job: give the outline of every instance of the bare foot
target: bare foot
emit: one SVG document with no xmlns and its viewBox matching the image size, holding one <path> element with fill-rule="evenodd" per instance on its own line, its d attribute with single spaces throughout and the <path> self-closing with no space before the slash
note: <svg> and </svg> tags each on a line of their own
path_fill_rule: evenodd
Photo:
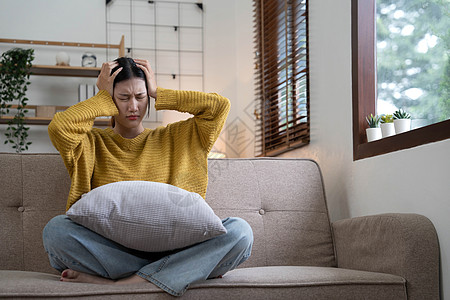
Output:
<svg viewBox="0 0 450 300">
<path fill-rule="evenodd" d="M 61 274 L 60 281 L 67 282 L 91 283 L 100 284 L 131 284 L 144 282 L 148 282 L 148 281 L 136 275 L 133 275 L 129 277 L 118 280 L 117 281 L 98 276 L 93 275 L 80 272 L 69 269 L 65 269 Z"/>
<path fill-rule="evenodd" d="M 102 284 L 114 284 L 114 281 L 109 279 L 80 272 L 69 269 L 65 269 L 61 274 L 61 276 L 60 281 L 69 282 L 91 283 Z"/>
</svg>

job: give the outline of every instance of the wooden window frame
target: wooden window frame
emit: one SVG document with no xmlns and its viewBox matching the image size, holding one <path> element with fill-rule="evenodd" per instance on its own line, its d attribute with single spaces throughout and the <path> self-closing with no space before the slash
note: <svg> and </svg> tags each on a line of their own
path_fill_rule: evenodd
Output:
<svg viewBox="0 0 450 300">
<path fill-rule="evenodd" d="M 255 14 L 255 46 L 256 90 L 255 109 L 256 129 L 255 157 L 277 156 L 283 153 L 309 144 L 310 138 L 310 120 L 309 103 L 310 99 L 309 68 L 308 0 L 303 5 L 301 0 L 254 0 Z M 274 74 L 277 70 L 283 70 L 283 63 L 286 68 L 286 76 L 285 87 L 277 89 L 283 85 Z M 291 35 L 297 31 L 301 23 L 307 28 L 298 32 L 305 33 L 305 43 L 298 42 L 302 39 L 293 39 Z M 281 60 L 276 46 L 281 40 L 285 42 L 288 54 Z M 307 81 L 305 85 L 299 85 L 306 89 L 306 97 L 302 98 L 296 94 L 296 84 L 303 80 Z M 279 95 L 284 88 L 286 92 L 285 108 L 286 116 L 282 117 L 281 110 L 277 107 L 284 97 Z M 280 15 L 287 11 L 291 11 L 290 20 L 284 13 L 284 23 L 280 26 L 276 19 L 281 20 Z M 301 109 L 300 99 L 305 99 L 305 109 Z M 305 67 L 299 67 L 300 61 L 305 63 Z M 279 125 L 284 121 L 290 126 Z M 303 46 L 306 51 L 304 56 L 302 52 Z M 293 72 L 288 74 L 288 69 Z M 299 9 L 301 5 L 303 9 Z"/>
<path fill-rule="evenodd" d="M 450 138 L 450 120 L 444 121 L 419 128 L 403 133 L 370 142 L 367 142 L 365 130 L 367 127 L 366 116 L 376 111 L 376 25 L 376 0 L 352 0 L 351 8 L 352 20 L 352 76 L 353 126 L 353 161 L 384 154 L 446 139 Z"/>
</svg>

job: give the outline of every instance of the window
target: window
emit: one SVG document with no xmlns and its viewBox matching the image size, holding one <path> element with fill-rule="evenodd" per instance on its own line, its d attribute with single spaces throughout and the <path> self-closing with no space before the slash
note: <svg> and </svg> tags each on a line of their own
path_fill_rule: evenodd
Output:
<svg viewBox="0 0 450 300">
<path fill-rule="evenodd" d="M 309 88 L 308 43 L 308 19 L 307 0 L 254 0 L 255 14 L 256 49 L 255 54 L 256 82 L 256 98 L 255 102 L 256 132 L 255 156 L 275 156 L 287 151 L 309 144 Z"/>
<path fill-rule="evenodd" d="M 365 128 L 367 128 L 365 117 L 371 113 L 375 113 L 376 101 L 376 68 L 375 51 L 376 47 L 375 30 L 376 11 L 375 0 L 352 0 L 352 58 L 353 112 L 353 138 L 354 160 L 379 155 L 428 143 L 443 140 L 450 137 L 450 120 L 446 120 L 419 128 L 403 133 L 372 142 L 368 143 L 366 141 Z"/>
<path fill-rule="evenodd" d="M 445 13 L 442 0 L 407 0 L 376 0 L 377 90 L 377 114 L 392 114 L 395 110 L 402 108 L 411 114 L 413 129 L 450 119 L 450 90 L 444 86 L 450 84 L 450 61 L 447 55 L 450 42 L 450 35 L 447 31 L 450 27 L 450 18 Z"/>
</svg>

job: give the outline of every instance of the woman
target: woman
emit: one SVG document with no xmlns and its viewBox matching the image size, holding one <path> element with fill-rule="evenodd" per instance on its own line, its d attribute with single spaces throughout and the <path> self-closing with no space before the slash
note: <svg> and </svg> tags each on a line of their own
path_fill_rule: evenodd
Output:
<svg viewBox="0 0 450 300">
<path fill-rule="evenodd" d="M 48 128 L 51 141 L 60 153 L 71 177 L 71 185 L 66 209 L 70 208 L 82 195 L 99 186 L 118 181 L 141 180 L 167 183 L 199 194 L 205 199 L 207 183 L 207 156 L 222 129 L 230 108 L 229 100 L 219 95 L 197 92 L 169 90 L 157 87 L 154 74 L 148 61 L 138 59 L 120 58 L 112 62 L 104 63 L 97 81 L 99 92 L 96 96 L 75 105 L 63 112 L 57 113 Z M 43 240 L 51 265 L 61 272 L 61 282 L 85 282 L 107 284 L 122 284 L 142 282 L 151 282 L 172 295 L 181 296 L 191 283 L 221 276 L 250 257 L 253 235 L 250 226 L 241 218 L 228 218 L 222 221 L 227 233 L 202 243 L 165 253 L 146 253 L 127 248 L 103 237 L 70 220 L 66 215 L 54 217 L 44 228 Z M 155 108 L 192 113 L 194 117 L 151 130 L 143 127 L 142 121 L 149 106 L 150 96 L 156 99 Z M 112 116 L 112 128 L 103 129 L 93 128 L 94 119 L 101 116 Z"/>
</svg>

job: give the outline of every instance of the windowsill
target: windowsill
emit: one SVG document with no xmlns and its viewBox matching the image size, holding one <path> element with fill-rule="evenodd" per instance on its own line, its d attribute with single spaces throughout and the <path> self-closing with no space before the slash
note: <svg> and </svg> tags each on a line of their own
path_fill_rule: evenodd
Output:
<svg viewBox="0 0 450 300">
<path fill-rule="evenodd" d="M 450 120 L 445 120 L 447 121 L 440 122 L 399 134 L 374 141 L 355 145 L 354 150 L 354 160 L 366 158 L 389 153 L 396 151 L 415 147 L 421 145 L 447 139 L 450 131 Z"/>
</svg>

